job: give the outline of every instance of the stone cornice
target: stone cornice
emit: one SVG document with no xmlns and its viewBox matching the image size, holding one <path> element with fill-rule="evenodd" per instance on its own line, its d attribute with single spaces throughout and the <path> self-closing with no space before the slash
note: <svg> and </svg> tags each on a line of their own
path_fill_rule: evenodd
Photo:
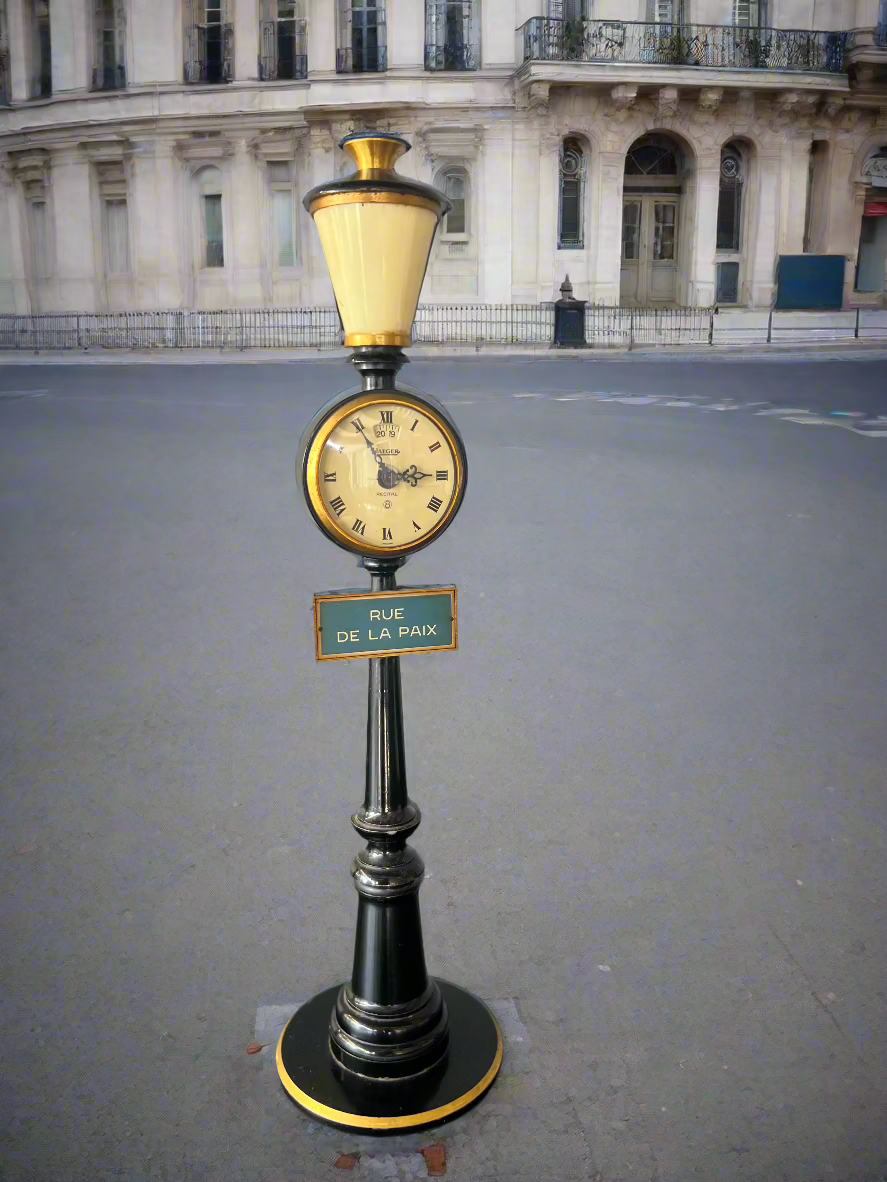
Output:
<svg viewBox="0 0 887 1182">
<path fill-rule="evenodd" d="M 483 141 L 483 128 L 475 124 L 437 124 L 421 128 L 417 134 L 426 155 L 435 161 L 451 159 L 466 160 L 476 160 L 480 152 Z"/>
</svg>

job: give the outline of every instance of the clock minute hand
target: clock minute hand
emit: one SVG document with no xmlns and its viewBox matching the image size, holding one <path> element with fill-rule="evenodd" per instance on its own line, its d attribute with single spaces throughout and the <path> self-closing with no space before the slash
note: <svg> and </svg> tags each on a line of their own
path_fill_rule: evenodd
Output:
<svg viewBox="0 0 887 1182">
<path fill-rule="evenodd" d="M 383 460 L 379 455 L 376 449 L 366 435 L 364 430 L 360 427 L 360 431 L 367 445 L 377 462 L 382 466 L 386 466 Z"/>
</svg>

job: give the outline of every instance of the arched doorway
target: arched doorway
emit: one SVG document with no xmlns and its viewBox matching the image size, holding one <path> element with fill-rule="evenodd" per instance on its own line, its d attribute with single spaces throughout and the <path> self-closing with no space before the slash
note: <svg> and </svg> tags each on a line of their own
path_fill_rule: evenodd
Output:
<svg viewBox="0 0 887 1182">
<path fill-rule="evenodd" d="M 675 304 L 678 299 L 681 248 L 680 211 L 684 172 L 683 152 L 675 140 L 663 134 L 648 134 L 634 141 L 626 156 L 623 194 L 622 253 L 620 284 L 620 303 L 630 306 L 666 306 Z"/>
<path fill-rule="evenodd" d="M 860 231 L 854 287 L 856 292 L 868 294 L 880 294 L 887 290 L 887 145 L 883 145 L 871 152 L 862 169 L 862 179 L 866 186 Z"/>
</svg>

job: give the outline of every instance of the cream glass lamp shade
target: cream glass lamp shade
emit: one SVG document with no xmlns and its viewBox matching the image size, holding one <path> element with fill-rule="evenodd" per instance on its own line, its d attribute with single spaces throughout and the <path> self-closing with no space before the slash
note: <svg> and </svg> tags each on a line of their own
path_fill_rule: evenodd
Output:
<svg viewBox="0 0 887 1182">
<path fill-rule="evenodd" d="M 400 137 L 376 132 L 348 136 L 339 144 L 357 164 L 357 172 L 344 180 L 317 186 L 303 201 L 315 220 L 344 327 L 346 346 L 407 346 L 411 340 L 411 330 L 435 232 L 441 217 L 450 209 L 450 201 L 435 188 L 400 177 L 393 169 L 395 161 L 409 149 L 409 143 Z"/>
</svg>

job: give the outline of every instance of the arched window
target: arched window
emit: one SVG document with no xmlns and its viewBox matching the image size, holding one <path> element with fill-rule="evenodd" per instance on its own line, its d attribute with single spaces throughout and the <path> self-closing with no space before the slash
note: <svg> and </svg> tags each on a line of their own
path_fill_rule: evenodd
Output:
<svg viewBox="0 0 887 1182">
<path fill-rule="evenodd" d="M 468 175 L 465 168 L 452 166 L 445 169 L 438 179 L 438 186 L 452 202 L 452 210 L 445 216 L 442 231 L 442 237 L 465 239 L 469 233 L 468 206 Z"/>
<path fill-rule="evenodd" d="M 195 173 L 194 180 L 198 196 L 200 241 L 199 256 L 199 266 L 203 268 L 224 268 L 224 250 L 222 174 L 216 166 L 206 166 Z"/>
<path fill-rule="evenodd" d="M 583 207 L 587 156 L 581 144 L 576 138 L 567 138 L 563 140 L 559 161 L 559 212 L 558 245 L 560 249 L 582 249 L 584 244 Z"/>
<path fill-rule="evenodd" d="M 677 177 L 679 173 L 679 162 L 674 143 L 664 137 L 650 136 L 642 136 L 630 148 L 626 158 L 625 176 Z"/>
<path fill-rule="evenodd" d="M 736 144 L 730 143 L 723 148 L 721 153 L 716 242 L 716 249 L 720 251 L 738 252 L 741 248 L 742 206 L 742 191 L 744 180 L 743 157 L 740 149 Z"/>
</svg>

